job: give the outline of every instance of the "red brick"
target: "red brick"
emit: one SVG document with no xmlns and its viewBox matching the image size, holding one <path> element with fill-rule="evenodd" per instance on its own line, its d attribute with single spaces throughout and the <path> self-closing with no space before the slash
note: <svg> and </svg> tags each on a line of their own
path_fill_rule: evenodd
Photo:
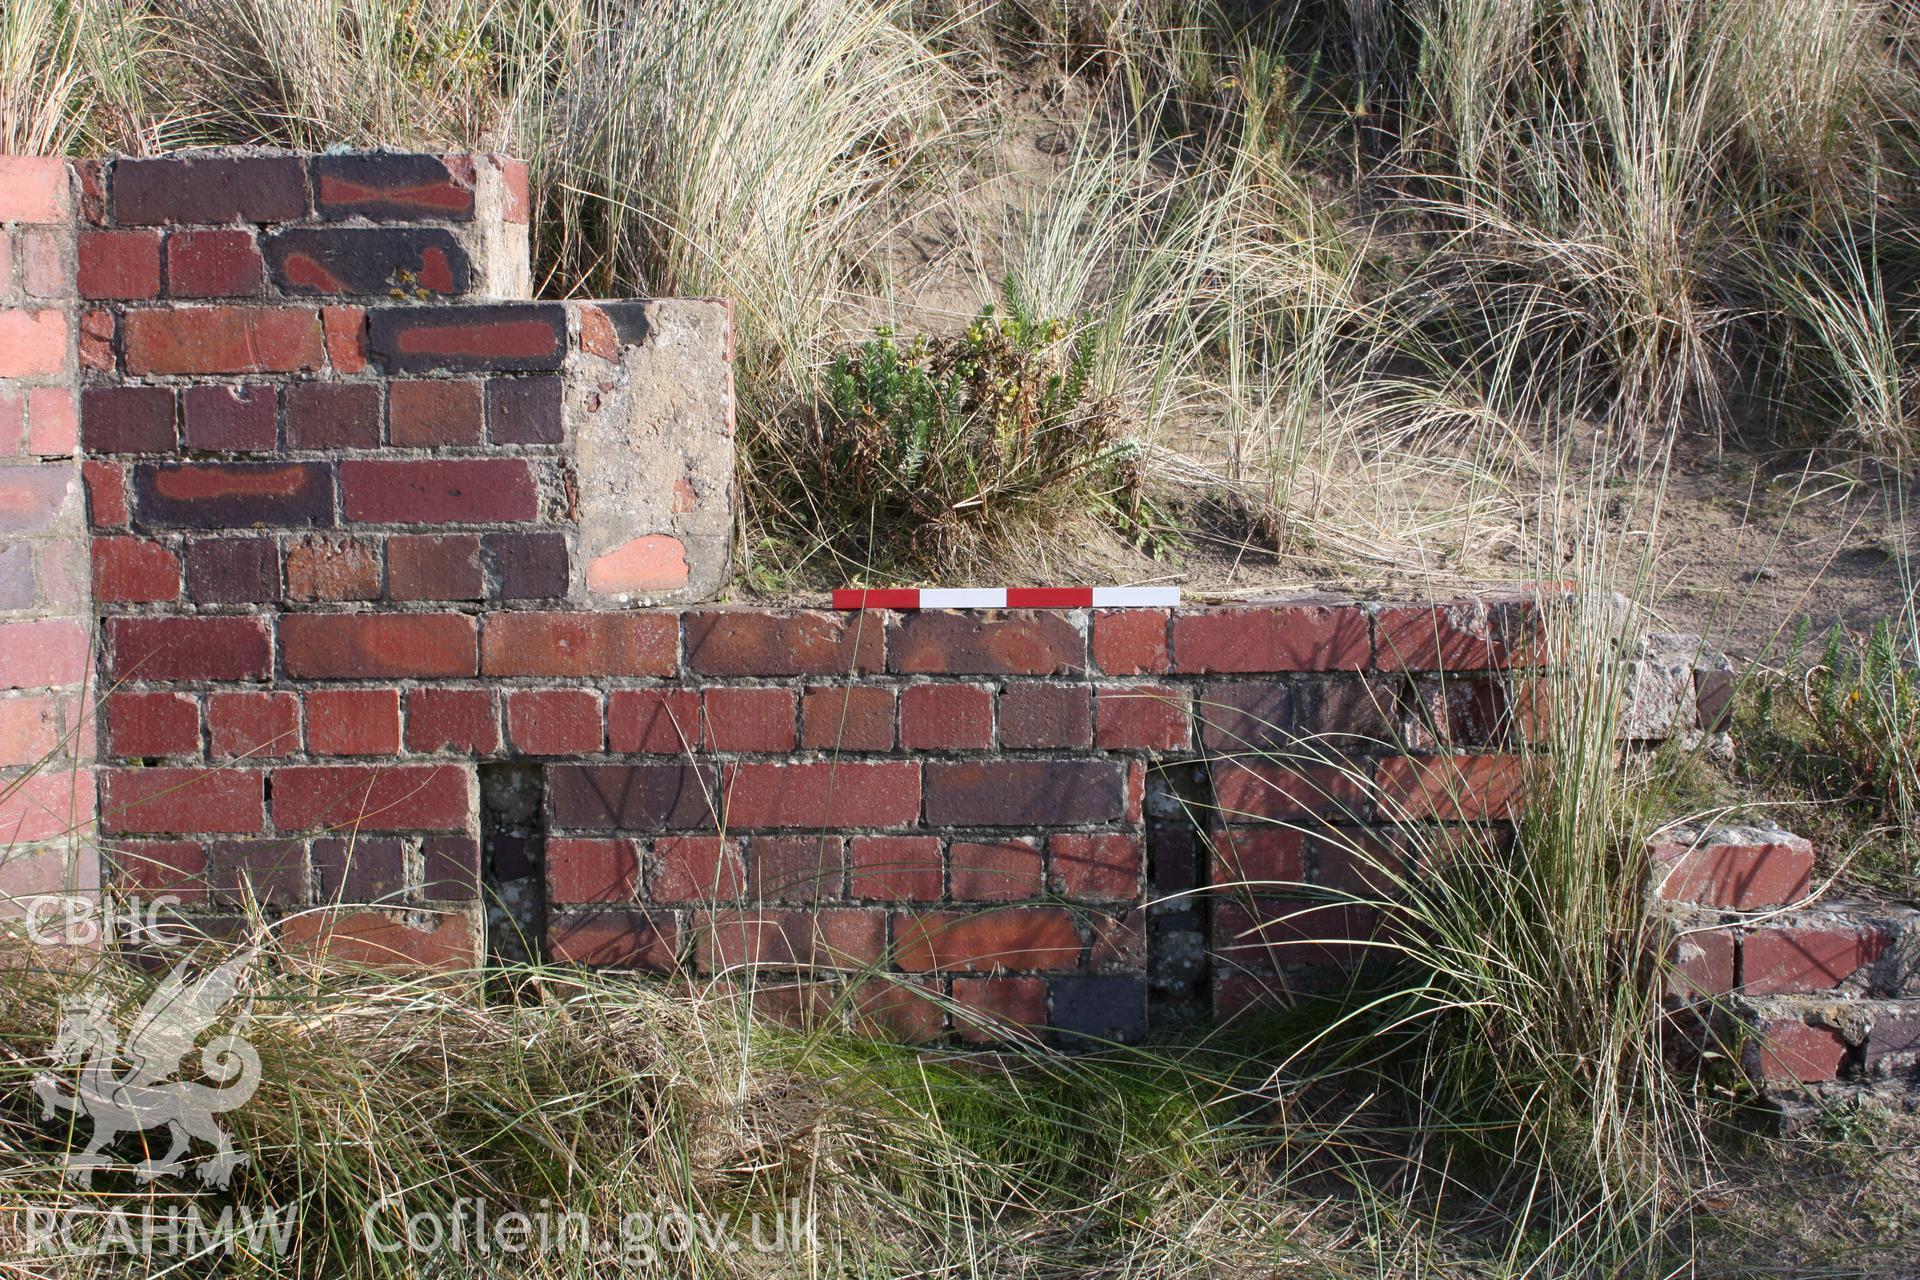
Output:
<svg viewBox="0 0 1920 1280">
<path fill-rule="evenodd" d="M 530 462 L 516 457 L 404 461 L 362 460 L 344 462 L 339 469 L 346 519 L 366 523 L 418 524 L 528 522 L 539 518 L 538 486 Z"/>
<path fill-rule="evenodd" d="M 680 945 L 678 926 L 672 912 L 648 913 L 633 911 L 601 912 L 587 914 L 565 913 L 554 917 L 549 927 L 548 949 L 551 959 L 557 963 L 664 973 L 675 969 Z"/>
<path fill-rule="evenodd" d="M 908 972 L 939 970 L 981 972 L 1002 969 L 1018 971 L 1060 971 L 1078 968 L 1083 942 L 1070 912 L 1055 907 L 994 908 L 978 913 L 943 911 L 895 915 L 896 963 Z"/>
<path fill-rule="evenodd" d="M 1049 826 L 1122 821 L 1126 819 L 1125 773 L 1120 763 L 1101 760 L 930 762 L 926 765 L 926 821 L 933 826 Z"/>
<path fill-rule="evenodd" d="M 546 841 L 545 870 L 549 901 L 561 903 L 632 902 L 638 881 L 640 863 L 638 845 L 631 840 L 555 837 Z"/>
<path fill-rule="evenodd" d="M 486 592 L 480 557 L 480 538 L 474 534 L 412 536 L 396 535 L 387 540 L 388 594 L 393 600 L 479 600 Z"/>
<path fill-rule="evenodd" d="M 328 305 L 321 308 L 325 345 L 330 363 L 336 373 L 354 374 L 367 370 L 366 330 L 365 309 L 357 306 L 343 305 Z"/>
<path fill-rule="evenodd" d="M 736 752 L 784 752 L 793 750 L 795 742 L 795 696 L 792 690 L 781 688 L 711 688 L 704 695 L 708 747 L 714 750 Z"/>
<path fill-rule="evenodd" d="M 362 217 L 373 221 L 470 220 L 475 209 L 471 178 L 457 177 L 440 157 L 421 154 L 375 152 L 316 156 L 313 162 L 316 211 L 322 219 L 333 220 Z"/>
<path fill-rule="evenodd" d="M 1212 949 L 1215 955 L 1237 966 L 1271 970 L 1294 966 L 1351 967 L 1366 957 L 1374 930 L 1374 911 L 1366 906 L 1290 899 L 1223 900 L 1215 901 Z"/>
<path fill-rule="evenodd" d="M 1832 990 L 1861 969 L 1874 963 L 1891 944 L 1887 933 L 1876 927 L 1835 922 L 1826 924 L 1768 926 L 1748 933 L 1741 944 L 1741 990 L 1748 995 L 1790 994 Z"/>
<path fill-rule="evenodd" d="M 0 157 L 0 222 L 21 222 L 45 224 L 63 223 L 69 218 L 71 207 L 67 161 L 57 157 L 17 155 Z"/>
<path fill-rule="evenodd" d="M 292 614 L 281 619 L 282 651 L 287 675 L 299 679 L 473 676 L 476 672 L 474 618 L 456 614 Z"/>
<path fill-rule="evenodd" d="M 77 451 L 78 433 L 78 414 L 73 390 L 66 387 L 34 387 L 27 390 L 28 453 L 39 456 L 71 456 Z"/>
<path fill-rule="evenodd" d="M 1042 855 L 1036 844 L 1024 839 L 1010 839 L 991 843 L 955 841 L 950 850 L 952 896 L 958 901 L 993 901 L 1032 898 L 1040 895 L 1042 887 Z"/>
<path fill-rule="evenodd" d="M 63 252 L 62 238 L 50 230 L 23 230 L 19 233 L 21 286 L 28 295 L 43 299 L 59 299 L 74 296 L 74 284 L 69 275 Z"/>
<path fill-rule="evenodd" d="M 251 231 L 235 229 L 176 231 L 168 237 L 166 248 L 167 291 L 171 296 L 183 298 L 248 297 L 261 295 L 265 287 L 265 264 Z"/>
<path fill-rule="evenodd" d="M 862 1034 L 883 1036 L 906 1043 L 923 1043 L 938 1039 L 944 1030 L 946 1013 L 938 996 L 938 983 L 909 981 L 892 975 L 878 975 L 850 987 L 853 1006 L 853 1024 Z"/>
<path fill-rule="evenodd" d="M 397 689 L 316 690 L 305 695 L 308 748 L 315 755 L 377 755 L 398 753 L 401 741 L 400 695 Z"/>
<path fill-rule="evenodd" d="M 282 832 L 319 828 L 337 831 L 467 831 L 473 804 L 470 768 L 449 764 L 415 765 L 345 765 L 280 767 L 272 772 L 272 804 L 274 823 Z"/>
<path fill-rule="evenodd" d="M 988 688 L 970 685 L 928 684 L 909 687 L 900 696 L 900 739 L 903 749 L 989 749 L 993 743 L 993 692 Z"/>
<path fill-rule="evenodd" d="M 388 442 L 394 446 L 430 448 L 480 444 L 483 432 L 482 384 L 472 381 L 444 380 L 402 380 L 388 384 Z"/>
<path fill-rule="evenodd" d="M 149 896 L 171 895 L 187 903 L 202 903 L 207 897 L 205 848 L 198 840 L 155 840 L 151 841 L 115 841 L 112 851 L 113 875 L 110 883 L 125 891 Z"/>
<path fill-rule="evenodd" d="M 115 218 L 120 224 L 149 225 L 168 223 L 207 224 L 285 221 L 304 217 L 308 210 L 308 192 L 303 160 L 292 156 L 249 156 L 191 155 L 146 159 L 119 159 L 112 167 L 111 195 Z"/>
<path fill-rule="evenodd" d="M 677 624 L 672 614 L 646 613 L 571 613 L 515 612 L 487 614 L 481 644 L 482 667 L 491 676 L 525 675 L 563 677 L 614 676 L 662 676 L 676 674 Z"/>
<path fill-rule="evenodd" d="M 480 959 L 481 944 L 472 920 L 462 913 L 437 913 L 430 931 L 379 911 L 331 909 L 296 913 L 281 926 L 280 939 L 289 950 L 355 968 L 387 968 L 405 971 L 428 969 L 456 971 L 473 967 Z"/>
<path fill-rule="evenodd" d="M 269 758 L 299 754 L 300 750 L 300 700 L 296 694 L 283 692 L 215 692 L 208 695 L 207 716 L 212 757 L 217 759 L 241 757 Z"/>
<path fill-rule="evenodd" d="M 1401 605 L 1378 608 L 1375 617 L 1375 666 L 1380 670 L 1471 671 L 1506 668 L 1514 660 L 1514 641 L 1524 638 L 1527 621 L 1537 613 L 1529 606 L 1520 611 L 1510 606 L 1491 608 L 1483 601 L 1466 600 L 1434 605 Z"/>
<path fill-rule="evenodd" d="M 864 967 L 877 961 L 886 947 L 886 918 L 883 912 L 844 908 L 756 911 L 728 911 L 696 913 L 696 960 L 702 972 L 716 972 L 744 965 L 788 969 L 799 967 Z"/>
<path fill-rule="evenodd" d="M 883 626 L 878 616 L 861 611 L 842 613 L 806 611 L 776 612 L 764 610 L 705 610 L 686 613 L 687 671 L 712 675 L 774 677 L 800 675 L 827 676 L 878 672 L 884 664 Z"/>
<path fill-rule="evenodd" d="M 433 370 L 517 372 L 559 369 L 568 351 L 565 308 L 553 303 L 519 302 L 431 307 L 382 308 L 369 313 L 368 350 L 394 372 L 407 373 Z"/>
<path fill-rule="evenodd" d="M 1461 862 L 1469 855 L 1485 861 L 1493 856 L 1493 840 L 1482 840 L 1480 828 L 1402 829 L 1331 827 L 1315 833 L 1305 842 L 1312 855 L 1315 882 L 1331 892 L 1367 899 L 1401 897 L 1408 882 L 1410 844 L 1412 866 L 1430 870 Z"/>
<path fill-rule="evenodd" d="M 181 566 L 174 552 L 163 545 L 140 538 L 95 538 L 91 544 L 93 598 L 99 603 L 151 603 L 178 599 L 181 592 Z"/>
<path fill-rule="evenodd" d="M 554 764 L 547 767 L 547 810 L 550 827 L 566 829 L 641 831 L 722 829 L 715 816 L 718 791 L 717 770 L 710 766 L 660 762 L 637 764 Z"/>
<path fill-rule="evenodd" d="M 837 751 L 887 751 L 893 749 L 896 712 L 896 694 L 891 688 L 849 685 L 809 688 L 801 698 L 801 744 L 804 748 Z"/>
<path fill-rule="evenodd" d="M 1168 612 L 1164 610 L 1128 609 L 1096 611 L 1092 616 L 1092 650 L 1094 661 L 1100 671 L 1113 675 L 1160 674 L 1170 670 L 1168 635 Z"/>
<path fill-rule="evenodd" d="M 1049 838 L 1049 889 L 1070 899 L 1085 901 L 1119 901 L 1139 898 L 1145 867 L 1145 851 L 1141 836 L 1124 833 L 1075 833 L 1056 833 Z"/>
<path fill-rule="evenodd" d="M 166 388 L 146 387 L 89 387 L 82 390 L 80 398 L 80 431 L 87 450 L 98 453 L 172 453 L 176 448 L 174 392 Z"/>
<path fill-rule="evenodd" d="M 377 599 L 381 593 L 381 574 L 379 552 L 377 544 L 357 539 L 310 534 L 288 544 L 284 561 L 287 599 L 302 602 L 329 602 Z"/>
<path fill-rule="evenodd" d="M 314 308 L 216 306 L 130 311 L 123 317 L 122 334 L 127 371 L 132 375 L 282 373 L 319 370 L 325 357 L 319 314 Z"/>
<path fill-rule="evenodd" d="M 50 528 L 64 507 L 74 486 L 72 467 L 63 463 L 0 465 L 0 535 L 43 532 Z"/>
<path fill-rule="evenodd" d="M 1663 899 L 1745 910 L 1779 906 L 1799 901 L 1808 895 L 1815 854 L 1810 842 L 1786 832 L 1752 828 L 1715 828 L 1704 833 L 1690 829 L 1681 829 L 1654 843 L 1650 851 L 1659 894 Z"/>
<path fill-rule="evenodd" d="M 524 225 L 531 222 L 530 168 L 526 161 L 495 156 L 502 175 L 502 219 L 505 223 Z"/>
<path fill-rule="evenodd" d="M 483 689 L 429 688 L 410 689 L 407 696 L 405 740 L 409 750 L 421 752 L 452 752 L 458 754 L 490 754 L 499 750 L 501 741 L 499 715 L 493 692 Z"/>
<path fill-rule="evenodd" d="M 61 700 L 46 694 L 0 698 L 0 767 L 34 764 L 60 752 L 63 736 L 61 726 Z"/>
<path fill-rule="evenodd" d="M 182 617 L 170 618 L 114 617 L 104 620 L 103 633 L 108 656 L 106 675 L 109 680 L 246 680 L 267 678 L 273 668 L 269 622 L 257 617 Z"/>
<path fill-rule="evenodd" d="M 265 830 L 264 777 L 260 771 L 224 768 L 164 767 L 102 770 L 101 824 L 103 831 L 133 833 L 256 833 Z"/>
<path fill-rule="evenodd" d="M 922 611 L 906 614 L 888 627 L 889 670 L 909 674 L 1055 675 L 1084 672 L 1086 663 L 1086 639 L 1070 614 L 1051 611 L 993 613 Z"/>
<path fill-rule="evenodd" d="M 1206 840 L 1212 851 L 1209 883 L 1220 889 L 1265 892 L 1297 891 L 1306 882 L 1306 835 L 1301 829 L 1281 824 L 1249 827 L 1231 827 L 1207 833 Z"/>
<path fill-rule="evenodd" d="M 91 676 L 90 644 L 86 625 L 77 620 L 62 618 L 0 623 L 0 688 L 42 688 L 79 683 Z"/>
<path fill-rule="evenodd" d="M 844 840 L 839 836 L 806 835 L 798 836 L 755 836 L 748 851 L 751 895 L 760 902 L 814 903 L 843 900 L 842 885 L 846 860 Z"/>
<path fill-rule="evenodd" d="M 552 690 L 510 690 L 506 697 L 506 717 L 509 741 L 520 752 L 535 755 L 559 755 L 601 752 L 604 748 L 604 727 L 600 696 L 596 691 L 584 689 L 560 689 Z"/>
<path fill-rule="evenodd" d="M 58 375 L 65 370 L 70 329 L 66 314 L 57 308 L 35 311 L 0 307 L 0 378 L 22 378 Z"/>
<path fill-rule="evenodd" d="M 686 904 L 737 901 L 744 892 L 746 877 L 738 840 L 709 836 L 662 837 L 654 841 L 651 869 L 648 878 L 648 900 L 663 904 Z"/>
<path fill-rule="evenodd" d="M 36 589 L 33 567 L 35 545 L 28 542 L 0 543 L 0 610 L 22 610 L 33 606 L 36 600 Z M 43 543 L 40 549 L 45 553 L 71 550 L 55 544 Z"/>
<path fill-rule="evenodd" d="M 999 704 L 999 734 L 1001 747 L 1011 749 L 1049 749 L 1087 747 L 1093 743 L 1092 694 L 1086 686 L 1012 682 L 1001 694 Z"/>
<path fill-rule="evenodd" d="M 82 461 L 82 476 L 86 488 L 90 524 L 97 529 L 123 528 L 129 523 L 129 514 L 124 469 L 120 465 L 87 459 Z"/>
<path fill-rule="evenodd" d="M 610 749 L 616 753 L 680 754 L 700 748 L 704 742 L 699 692 L 690 690 L 644 689 L 620 689 L 609 692 L 607 709 Z"/>
<path fill-rule="evenodd" d="M 379 384 L 304 382 L 289 385 L 282 396 L 288 448 L 300 450 L 371 449 L 380 445 L 381 396 Z"/>
<path fill-rule="evenodd" d="M 1318 672 L 1366 670 L 1372 662 L 1371 622 L 1362 606 L 1342 603 L 1215 607 L 1174 616 L 1172 624 L 1172 652 L 1176 670 L 1185 673 L 1236 672 Z"/>
<path fill-rule="evenodd" d="M 223 385 L 187 387 L 181 398 L 187 447 L 195 451 L 224 452 L 272 452 L 278 444 L 277 393 L 271 385 L 247 384 L 234 386 Z"/>
<path fill-rule="evenodd" d="M 1524 777 L 1520 759 L 1510 756 L 1441 756 L 1433 757 L 1394 757 L 1379 762 L 1378 785 L 1383 813 L 1392 818 L 1476 821 L 1516 817 L 1523 803 Z"/>
<path fill-rule="evenodd" d="M 192 696 L 168 692 L 132 692 L 119 689 L 106 698 L 108 752 L 123 757 L 200 756 L 201 750 L 199 703 Z"/>
<path fill-rule="evenodd" d="M 0 830 L 6 833 L 10 856 L 0 863 L 0 893 L 19 896 L 25 893 L 56 891 L 71 883 L 80 888 L 90 887 L 88 863 L 95 860 L 87 848 L 93 843 L 92 828 L 95 814 L 94 771 L 85 767 L 39 771 L 17 779 L 0 789 Z M 41 857 L 31 856 L 28 846 L 41 841 L 80 844 L 79 866 L 62 849 Z M 29 888 L 12 880 L 16 873 L 32 883 L 39 875 L 51 873 L 51 883 L 41 882 L 45 887 Z M 23 864 L 36 864 L 37 870 L 17 869 Z"/>
<path fill-rule="evenodd" d="M 76 256 L 77 264 L 76 283 L 80 297 L 88 299 L 144 299 L 157 297 L 160 289 L 160 233 L 153 231 L 85 231 L 78 234 Z"/>
<path fill-rule="evenodd" d="M 1668 993 L 1683 1000 L 1726 996 L 1736 988 L 1736 945 L 1733 931 L 1728 928 L 1688 929 L 1674 940 L 1671 955 L 1672 969 L 1667 982 Z"/>
<path fill-rule="evenodd" d="M 1838 1078 L 1848 1047 L 1841 1035 L 1831 1028 L 1811 1026 L 1794 1019 L 1770 1019 L 1759 1023 L 1757 1065 L 1759 1077 L 1770 1083 L 1782 1084 L 1827 1082 Z"/>
<path fill-rule="evenodd" d="M 1187 692 L 1171 686 L 1136 686 L 1124 688 L 1102 688 L 1095 694 L 1096 745 L 1103 750 L 1185 750 L 1191 745 L 1191 713 Z"/>
<path fill-rule="evenodd" d="M 886 901 L 938 901 L 943 895 L 945 882 L 940 839 L 929 836 L 888 836 L 871 835 L 854 837 L 850 844 L 852 898 Z"/>
<path fill-rule="evenodd" d="M 1211 771 L 1217 809 L 1226 821 L 1265 819 L 1280 821 L 1312 816 L 1354 820 L 1365 814 L 1369 788 L 1365 777 L 1333 764 L 1303 763 L 1288 765 L 1234 759 L 1215 761 Z"/>
<path fill-rule="evenodd" d="M 1047 986 L 1045 979 L 1028 977 L 962 977 L 953 981 L 953 1000 L 958 1007 L 954 1013 L 955 1025 L 962 1041 L 974 1044 L 1003 1043 L 1043 1029 L 1048 1023 Z"/>
<path fill-rule="evenodd" d="M 198 603 L 260 603 L 276 601 L 281 598 L 279 550 L 271 537 L 244 537 L 236 538 L 196 538 L 188 541 L 186 559 L 188 591 Z"/>
<path fill-rule="evenodd" d="M 117 371 L 117 360 L 114 344 L 117 331 L 116 319 L 110 311 L 102 308 L 91 308 L 82 312 L 79 321 L 77 343 L 77 355 L 81 368 L 111 375 Z"/>
<path fill-rule="evenodd" d="M 725 826 L 730 829 L 779 828 L 897 827 L 916 822 L 920 813 L 920 766 L 912 761 L 835 762 L 737 764 L 727 767 L 723 792 Z"/>
</svg>

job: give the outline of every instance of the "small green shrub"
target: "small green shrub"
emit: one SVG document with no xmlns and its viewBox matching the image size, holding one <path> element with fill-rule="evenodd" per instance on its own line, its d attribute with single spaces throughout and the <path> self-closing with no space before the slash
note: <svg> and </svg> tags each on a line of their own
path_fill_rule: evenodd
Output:
<svg viewBox="0 0 1920 1280">
<path fill-rule="evenodd" d="M 752 442 L 752 494 L 770 526 L 833 556 L 839 576 L 897 576 L 962 568 L 1019 545 L 1026 535 L 1093 510 L 1124 514 L 1138 502 L 1137 445 L 1120 436 L 1118 415 L 1111 401 L 1089 395 L 1088 380 L 1097 347 L 1087 335 L 1072 337 L 1065 321 L 1037 317 L 1011 289 L 1000 307 L 988 306 L 959 336 L 903 338 L 884 330 L 836 358 L 797 428 L 769 433 Z"/>
</svg>

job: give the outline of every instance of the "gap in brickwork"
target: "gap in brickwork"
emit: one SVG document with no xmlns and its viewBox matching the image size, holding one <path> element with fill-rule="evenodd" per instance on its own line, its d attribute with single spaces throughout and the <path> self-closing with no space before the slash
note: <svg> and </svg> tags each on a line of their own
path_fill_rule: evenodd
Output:
<svg viewBox="0 0 1920 1280">
<path fill-rule="evenodd" d="M 1144 807 L 1147 866 L 1147 1019 L 1152 1033 L 1176 1032 L 1205 1020 L 1211 1011 L 1208 916 L 1205 899 L 1208 875 L 1201 815 L 1212 811 L 1212 795 L 1205 766 L 1196 762 L 1172 762 L 1148 770 Z"/>
<path fill-rule="evenodd" d="M 488 962 L 494 965 L 540 961 L 545 958 L 545 775 L 543 766 L 526 762 L 504 762 L 479 765 L 483 888 Z"/>
</svg>

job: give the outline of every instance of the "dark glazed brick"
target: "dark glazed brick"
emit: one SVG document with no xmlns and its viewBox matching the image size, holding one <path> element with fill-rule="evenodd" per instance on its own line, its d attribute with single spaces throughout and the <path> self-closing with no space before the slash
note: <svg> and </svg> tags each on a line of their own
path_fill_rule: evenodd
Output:
<svg viewBox="0 0 1920 1280">
<path fill-rule="evenodd" d="M 531 522 L 538 518 L 538 484 L 528 459 L 494 457 L 397 461 L 361 460 L 342 462 L 340 470 L 344 514 L 352 522 L 409 524 Z"/>
<path fill-rule="evenodd" d="M 467 836 L 443 836 L 424 839 L 421 843 L 423 870 L 422 898 L 432 901 L 470 901 L 478 896 L 480 849 L 479 841 Z"/>
<path fill-rule="evenodd" d="M 1231 753 L 1253 751 L 1288 751 L 1297 748 L 1300 737 L 1296 730 L 1296 704 L 1301 701 L 1290 686 L 1277 683 L 1213 684 L 1203 687 L 1194 701 L 1193 713 L 1204 748 Z"/>
<path fill-rule="evenodd" d="M 1124 976 L 1077 976 L 1057 978 L 1052 981 L 1052 1023 L 1065 1036 L 1101 1043 L 1131 1043 L 1143 1038 L 1146 1028 L 1146 991 L 1143 979 Z"/>
<path fill-rule="evenodd" d="M 308 192 L 303 160 L 295 157 L 178 156 L 147 160 L 121 159 L 112 166 L 111 197 L 116 222 L 129 225 L 152 225 L 166 223 L 222 224 L 232 222 L 275 222 L 300 218 L 308 213 Z"/>
<path fill-rule="evenodd" d="M 557 378 L 490 379 L 486 384 L 486 408 L 489 440 L 495 444 L 558 444 L 564 440 L 562 381 Z"/>
<path fill-rule="evenodd" d="M 404 849 L 400 839 L 389 837 L 365 837 L 359 838 L 329 837 L 315 840 L 311 848 L 312 861 L 319 872 L 321 900 L 363 903 L 397 899 L 404 885 Z"/>
<path fill-rule="evenodd" d="M 138 464 L 134 469 L 133 482 L 136 514 L 141 522 L 158 526 L 197 528 L 242 528 L 258 524 L 277 527 L 326 526 L 333 524 L 333 479 L 330 467 L 320 463 L 255 462 L 207 464 Z"/>
<path fill-rule="evenodd" d="M 565 308 L 549 302 L 465 306 L 376 308 L 368 312 L 368 352 L 393 372 L 450 371 L 546 371 L 560 368 L 567 353 Z"/>
<path fill-rule="evenodd" d="M 1081 761 L 996 761 L 977 763 L 928 762 L 925 775 L 925 819 L 933 826 L 1057 826 L 1122 820 L 1125 808 L 1124 766 L 1116 762 Z"/>
<path fill-rule="evenodd" d="M 238 902 L 250 897 L 268 906 L 298 906 L 308 903 L 310 890 L 305 844 L 299 840 L 213 841 L 208 850 L 206 877 L 211 894 Z"/>
<path fill-rule="evenodd" d="M 481 538 L 481 555 L 490 586 L 490 598 L 500 601 L 561 598 L 569 592 L 568 551 L 564 534 L 549 533 L 489 533 Z"/>
<path fill-rule="evenodd" d="M 280 599 L 279 562 L 276 544 L 269 538 L 194 539 L 188 545 L 186 558 L 188 593 L 198 603 L 230 604 L 271 602 Z"/>
<path fill-rule="evenodd" d="M 438 156 L 397 152 L 316 156 L 313 161 L 316 209 L 321 218 L 336 220 L 359 216 L 377 221 L 388 220 L 409 221 L 419 219 L 471 220 L 474 212 L 474 196 L 470 181 L 461 182 Z"/>
<path fill-rule="evenodd" d="M 347 448 L 373 448 L 379 445 L 380 394 L 378 385 L 362 383 L 297 383 L 288 387 L 284 396 L 288 446 L 293 449 L 324 450 Z"/>
<path fill-rule="evenodd" d="M 716 768 L 670 764 L 637 765 L 556 765 L 547 770 L 547 809 L 550 825 L 559 829 L 649 831 L 711 827 L 715 822 L 714 798 L 719 778 Z"/>
<path fill-rule="evenodd" d="M 1000 697 L 999 712 L 1001 746 L 1012 749 L 1070 748 L 1089 746 L 1092 740 L 1091 695 L 1087 686 L 1010 682 Z"/>
<path fill-rule="evenodd" d="M 435 228 L 385 229 L 333 228 L 294 228 L 275 233 L 266 241 L 265 254 L 275 285 L 285 294 L 315 296 L 390 296 L 401 301 L 465 294 L 472 278 L 466 253 L 446 230 Z"/>
<path fill-rule="evenodd" d="M 93 453 L 173 453 L 176 448 L 174 393 L 163 387 L 83 388 L 80 399 L 80 429 L 84 448 Z"/>
<path fill-rule="evenodd" d="M 275 449 L 278 439 L 276 388 L 271 385 L 253 384 L 238 386 L 197 386 L 187 388 L 181 398 L 186 442 L 188 450 L 222 452 L 266 452 Z"/>
</svg>

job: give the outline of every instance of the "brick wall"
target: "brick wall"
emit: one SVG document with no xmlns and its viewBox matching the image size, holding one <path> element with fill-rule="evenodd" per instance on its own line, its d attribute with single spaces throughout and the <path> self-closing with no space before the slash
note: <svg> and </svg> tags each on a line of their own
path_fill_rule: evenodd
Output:
<svg viewBox="0 0 1920 1280">
<path fill-rule="evenodd" d="M 75 177 L 67 164 L 53 159 L 0 157 L 0 918 L 20 914 L 20 899 L 39 894 L 91 894 L 98 885 L 92 825 L 94 808 L 93 721 L 90 706 L 88 537 L 84 518 L 75 390 L 80 335 L 75 300 Z"/>
<path fill-rule="evenodd" d="M 1539 617 L 1525 600 L 1385 605 L 1326 599 L 1164 610 L 864 614 L 702 606 L 727 584 L 733 469 L 729 315 L 717 302 L 529 302 L 525 171 L 495 156 L 212 154 L 40 167 L 68 201 L 38 208 L 69 255 L 47 278 L 79 300 L 48 308 L 66 356 L 42 356 L 30 306 L 0 345 L 9 374 L 66 387 L 76 368 L 101 690 L 99 824 L 108 876 L 126 892 L 176 894 L 211 929 L 250 903 L 284 919 L 286 936 L 362 960 L 465 965 L 490 953 L 714 977 L 757 965 L 761 1000 L 790 1013 L 833 1005 L 914 1038 L 994 1039 L 1008 1022 L 1124 1039 L 1156 1018 L 1230 1011 L 1350 959 L 1375 922 L 1300 895 L 1355 883 L 1359 849 L 1392 848 L 1407 822 L 1499 837 L 1517 795 L 1516 739 L 1532 718 L 1511 704 Z M 84 580 L 20 607 L 83 644 Z M 85 674 L 35 659 L 12 682 L 56 687 Z M 1694 720 L 1694 686 L 1660 666 L 1657 691 Z M 39 634 L 10 653 L 63 654 Z"/>
</svg>

